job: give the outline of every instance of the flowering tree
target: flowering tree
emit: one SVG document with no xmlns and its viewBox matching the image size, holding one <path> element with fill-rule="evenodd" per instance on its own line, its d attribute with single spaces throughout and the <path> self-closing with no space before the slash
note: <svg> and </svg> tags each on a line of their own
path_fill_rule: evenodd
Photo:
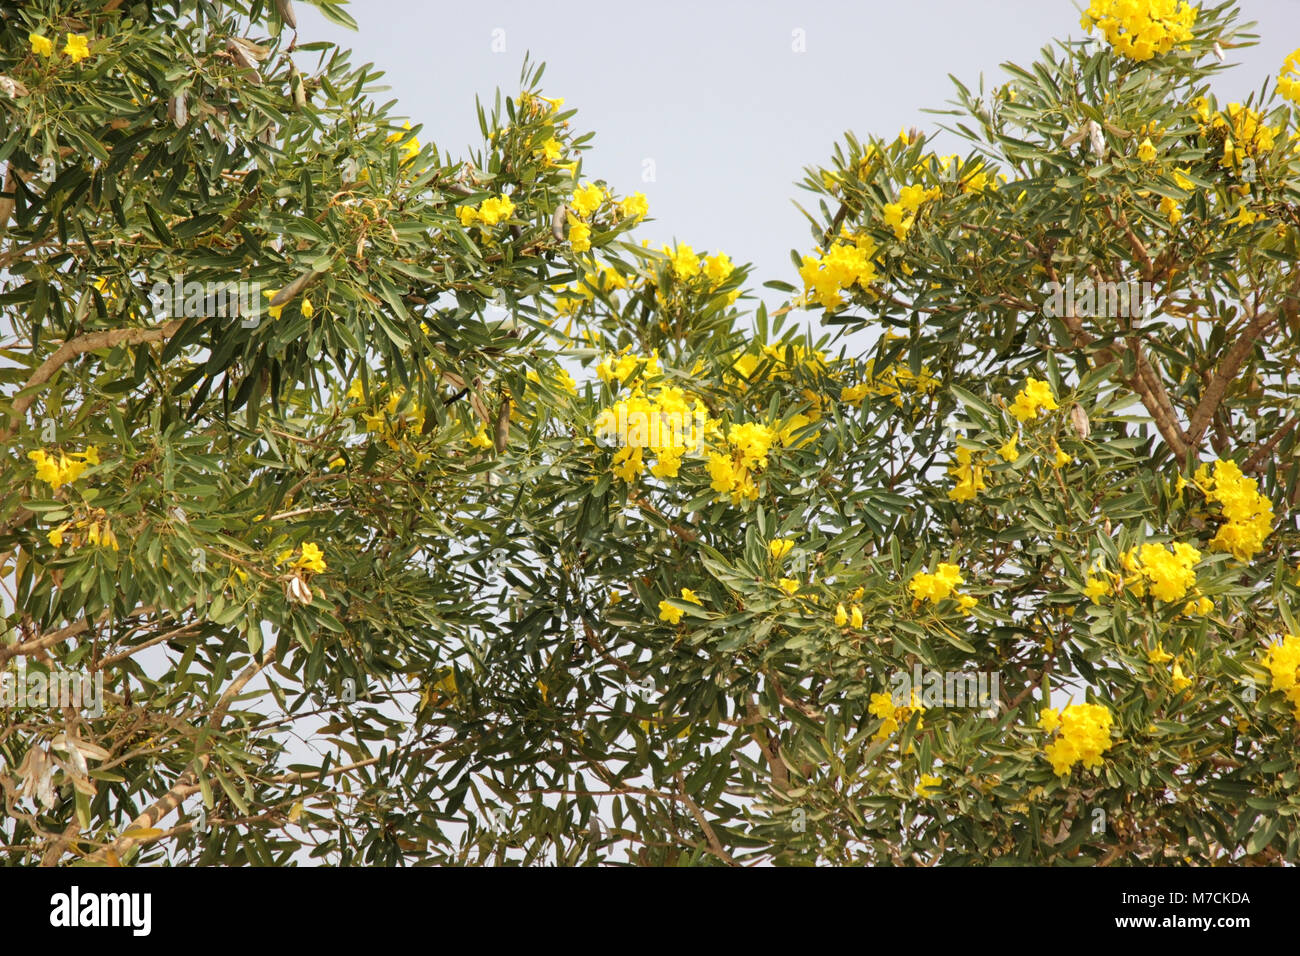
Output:
<svg viewBox="0 0 1300 956">
<path fill-rule="evenodd" d="M 1245 43 L 1233 9 L 1199 10 L 1180 0 L 1094 0 L 1083 19 L 1097 39 L 1057 43 L 993 90 L 958 88 L 949 128 L 971 144 L 967 155 L 935 155 L 923 133 L 847 141 L 803 183 L 818 199 L 796 285 L 765 283 L 791 298 L 770 312 L 726 253 L 636 242 L 646 200 L 586 175 L 573 111 L 541 95 L 541 70 L 526 65 L 519 94 L 479 109 L 484 147 L 463 161 L 440 153 L 368 96 L 376 74 L 327 44 L 300 42 L 291 3 L 68 3 L 0 6 L 0 107 L 6 117 L 0 209 L 6 441 L 0 535 L 9 630 L 0 661 L 26 694 L 0 712 L 0 832 L 12 862 L 340 863 L 609 862 L 1293 862 L 1300 858 L 1296 503 L 1299 405 L 1288 373 L 1300 356 L 1298 55 L 1259 102 L 1219 104 L 1209 87 L 1221 53 Z M 95 707 L 48 698 L 67 673 L 104 687 Z M 799 307 L 813 312 L 811 332 L 788 323 Z"/>
</svg>

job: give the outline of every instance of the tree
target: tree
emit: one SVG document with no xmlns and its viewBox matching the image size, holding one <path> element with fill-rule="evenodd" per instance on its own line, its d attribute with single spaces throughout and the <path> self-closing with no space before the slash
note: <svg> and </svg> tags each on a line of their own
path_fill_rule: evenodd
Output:
<svg viewBox="0 0 1300 956">
<path fill-rule="evenodd" d="M 971 144 L 967 156 L 936 156 L 923 133 L 844 141 L 827 166 L 808 170 L 812 251 L 793 255 L 802 286 L 765 283 L 790 299 L 770 312 L 726 253 L 638 243 L 645 199 L 585 175 L 573 111 L 541 94 L 542 69 L 525 63 L 520 92 L 479 110 L 483 149 L 455 162 L 371 99 L 379 74 L 326 43 L 299 42 L 290 3 L 7 4 L 0 60 L 6 193 L 0 215 L 5 343 L 3 550 L 12 607 L 0 660 L 28 694 L 0 724 L 4 844 L 12 862 L 335 863 L 880 863 L 1297 861 L 1300 628 L 1296 623 L 1296 406 L 1287 374 L 1298 358 L 1296 56 L 1261 100 L 1219 105 L 1209 87 L 1222 51 L 1249 41 L 1232 8 L 1094 0 L 1084 19 L 1098 39 L 1055 43 L 990 91 L 958 85 L 948 128 Z M 103 680 L 102 709 L 31 696 L 71 676 Z"/>
</svg>

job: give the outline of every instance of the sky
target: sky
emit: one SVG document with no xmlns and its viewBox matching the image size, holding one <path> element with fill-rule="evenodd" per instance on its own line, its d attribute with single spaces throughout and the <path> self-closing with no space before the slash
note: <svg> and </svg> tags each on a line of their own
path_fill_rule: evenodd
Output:
<svg viewBox="0 0 1300 956">
<path fill-rule="evenodd" d="M 826 164 L 845 131 L 891 138 L 906 126 L 934 132 L 941 119 L 923 111 L 945 108 L 953 93 L 949 72 L 974 89 L 982 74 L 988 87 L 1004 82 L 1003 61 L 1028 65 L 1052 38 L 1081 37 L 1080 6 L 1072 0 L 855 0 L 746 0 L 742 2 L 533 2 L 493 0 L 450 6 L 419 0 L 354 0 L 346 7 L 359 25 L 358 32 L 335 26 L 304 3 L 297 4 L 300 42 L 328 39 L 354 51 L 353 64 L 373 63 L 385 72 L 397 112 L 424 126 L 421 138 L 458 158 L 481 142 L 474 106 L 476 95 L 489 103 L 499 87 L 504 95 L 516 94 L 525 54 L 547 65 L 542 92 L 578 110 L 572 127 L 597 133 L 583 164 L 584 179 L 604 179 L 620 195 L 640 190 L 649 198 L 651 219 L 636 234 L 656 245 L 676 239 L 702 251 L 724 250 L 737 262 L 753 262 L 752 288 L 769 279 L 797 282 L 789 250 L 812 251 L 810 228 L 794 202 L 816 201 L 797 185 L 807 166 Z M 1214 88 L 1221 102 L 1244 98 L 1277 72 L 1285 56 L 1300 45 L 1300 0 L 1240 0 L 1241 19 L 1258 23 L 1259 46 L 1226 52 L 1237 68 L 1220 75 Z M 761 290 L 769 305 L 779 304 L 781 293 Z M 939 141 L 943 152 L 956 151 L 959 143 Z"/>
</svg>

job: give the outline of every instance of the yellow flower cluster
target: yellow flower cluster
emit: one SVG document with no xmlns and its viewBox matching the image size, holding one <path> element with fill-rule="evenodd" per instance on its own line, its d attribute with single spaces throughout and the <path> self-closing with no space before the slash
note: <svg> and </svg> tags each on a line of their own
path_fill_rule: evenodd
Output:
<svg viewBox="0 0 1300 956">
<path fill-rule="evenodd" d="M 685 244 L 678 244 L 672 247 L 664 245 L 661 250 L 668 259 L 672 276 L 678 283 L 702 292 L 709 292 L 722 286 L 731 276 L 735 268 L 728 255 L 724 252 L 697 256 L 692 246 Z M 737 288 L 730 293 L 728 302 L 734 302 L 741 292 Z"/>
<path fill-rule="evenodd" d="M 463 205 L 456 210 L 461 226 L 468 228 L 476 223 L 490 227 L 508 221 L 515 211 L 515 204 L 506 196 L 501 195 L 487 198 L 477 206 Z"/>
<path fill-rule="evenodd" d="M 882 724 L 874 734 L 874 739 L 878 741 L 886 740 L 909 722 L 913 711 L 924 714 L 925 708 L 921 705 L 918 690 L 913 687 L 909 704 L 900 706 L 895 704 L 892 694 L 887 692 L 875 693 L 870 696 L 869 713 L 882 720 Z M 917 729 L 923 728 L 923 718 L 918 718 Z"/>
<path fill-rule="evenodd" d="M 634 223 L 638 223 L 645 218 L 648 213 L 648 199 L 640 192 L 636 192 L 622 199 L 616 206 L 616 211 L 621 218 L 630 220 Z"/>
<path fill-rule="evenodd" d="M 854 602 L 847 611 L 843 603 L 837 603 L 833 618 L 835 625 L 841 628 L 851 624 L 854 629 L 859 629 L 863 627 L 864 619 L 860 606 Z"/>
<path fill-rule="evenodd" d="M 922 366 L 919 373 L 914 374 L 908 365 L 896 363 L 891 365 L 880 375 L 874 374 L 874 360 L 868 360 L 865 370 L 866 381 L 857 385 L 841 388 L 840 401 L 858 406 L 867 395 L 887 397 L 898 407 L 903 407 L 903 393 L 917 393 L 928 395 L 937 389 L 940 383 L 927 366 Z"/>
<path fill-rule="evenodd" d="M 1277 138 L 1283 131 L 1281 126 L 1269 126 L 1264 123 L 1262 114 L 1237 102 L 1229 103 L 1226 110 L 1211 113 L 1210 104 L 1203 96 L 1193 101 L 1204 131 L 1219 130 L 1224 135 L 1223 150 L 1220 167 L 1240 173 L 1244 159 L 1256 159 L 1274 149 Z"/>
<path fill-rule="evenodd" d="M 322 573 L 328 569 L 322 551 L 314 542 L 304 542 L 299 549 L 288 549 L 282 552 L 277 556 L 276 563 L 278 565 L 288 562 L 291 569 Z"/>
<path fill-rule="evenodd" d="M 1300 106 L 1300 48 L 1287 55 L 1277 78 L 1277 90 L 1283 98 L 1295 104 Z"/>
<path fill-rule="evenodd" d="M 1092 704 L 1071 704 L 1062 711 L 1052 708 L 1043 708 L 1040 712 L 1039 727 L 1050 734 L 1059 730 L 1059 734 L 1044 747 L 1044 752 L 1058 775 L 1067 776 L 1076 762 L 1082 764 L 1085 769 L 1097 768 L 1102 762 L 1102 754 L 1111 747 L 1112 716 L 1107 706 Z"/>
<path fill-rule="evenodd" d="M 958 566 L 950 563 L 939 563 L 935 572 L 918 572 L 910 579 L 908 586 L 917 602 L 928 600 L 936 604 L 946 599 L 952 598 L 958 602 L 962 614 L 969 614 L 970 610 L 978 603 L 978 599 L 955 590 L 965 583 Z"/>
<path fill-rule="evenodd" d="M 78 63 L 90 56 L 90 52 L 87 37 L 67 32 L 65 44 L 62 52 L 70 58 L 74 63 Z M 28 38 L 32 51 L 44 58 L 48 58 L 54 55 L 54 46 L 53 41 L 39 33 L 31 32 Z"/>
<path fill-rule="evenodd" d="M 354 409 L 353 415 L 359 410 L 367 432 L 374 434 L 395 451 L 411 450 L 407 446 L 407 440 L 422 433 L 425 422 L 425 411 L 422 405 L 412 399 L 408 399 L 406 389 L 400 385 L 389 390 L 386 400 L 369 411 Z M 346 394 L 350 398 L 359 403 L 364 400 L 362 381 L 358 378 L 352 382 Z M 426 453 L 413 449 L 414 462 L 417 467 L 423 464 L 430 456 Z M 379 380 L 372 387 L 372 398 L 385 389 L 385 384 Z"/>
<path fill-rule="evenodd" d="M 937 185 L 927 188 L 918 184 L 905 186 L 901 189 L 899 199 L 895 202 L 885 204 L 882 208 L 884 223 L 893 230 L 896 238 L 900 240 L 905 239 L 913 226 L 920 209 L 928 201 L 939 198 L 943 192 Z"/>
<path fill-rule="evenodd" d="M 1128 575 L 1123 579 L 1125 587 L 1141 597 L 1148 593 L 1158 600 L 1169 602 L 1183 600 L 1196 585 L 1195 564 L 1201 559 L 1201 551 L 1183 542 L 1175 542 L 1168 546 L 1148 542 L 1137 549 L 1130 549 L 1121 555 L 1121 562 Z"/>
<path fill-rule="evenodd" d="M 582 253 L 590 250 L 591 225 L 587 221 L 611 198 L 608 191 L 593 182 L 577 188 L 569 201 L 566 218 L 569 226 L 568 235 L 571 248 L 575 253 Z"/>
<path fill-rule="evenodd" d="M 1296 717 L 1300 720 L 1300 636 L 1287 634 L 1281 641 L 1270 646 L 1265 652 L 1264 663 L 1270 672 L 1273 689 L 1283 692 L 1294 707 Z"/>
<path fill-rule="evenodd" d="M 68 544 L 75 550 L 85 543 L 95 546 L 104 546 L 118 552 L 119 544 L 113 531 L 106 512 L 102 509 L 95 508 L 89 510 L 84 517 L 64 522 L 47 533 L 47 539 L 53 547 L 59 548 L 63 546 L 66 536 L 71 529 L 78 532 Z"/>
<path fill-rule="evenodd" d="M 781 438 L 774 429 L 757 421 L 731 425 L 726 436 L 727 446 L 724 451 L 710 454 L 708 466 L 712 489 L 729 497 L 733 504 L 756 500 L 759 494 L 753 477 L 767 468 L 769 450 Z"/>
<path fill-rule="evenodd" d="M 1221 505 L 1225 520 L 1209 544 L 1210 550 L 1231 553 L 1240 561 L 1248 561 L 1262 548 L 1265 540 L 1271 532 L 1274 515 L 1271 502 L 1258 492 L 1258 481 L 1244 476 L 1234 461 L 1215 461 L 1212 477 L 1207 463 L 1199 466 L 1195 475 L 1195 483 L 1205 494 L 1208 499 Z"/>
<path fill-rule="evenodd" d="M 842 292 L 856 286 L 865 291 L 877 280 L 876 264 L 873 259 L 877 250 L 876 243 L 864 232 L 855 236 L 837 241 L 821 256 L 803 255 L 799 274 L 805 288 L 802 302 L 815 302 L 824 308 L 834 310 L 844 303 Z"/>
<path fill-rule="evenodd" d="M 60 451 L 56 457 L 41 450 L 29 452 L 27 457 L 36 463 L 35 478 L 51 485 L 52 490 L 57 490 L 64 485 L 69 485 L 76 481 L 88 465 L 100 464 L 97 447 L 89 446 L 85 451 L 74 453 L 70 456 Z"/>
<path fill-rule="evenodd" d="M 1082 27 L 1090 34 L 1094 26 L 1099 27 L 1117 54 L 1136 61 L 1146 61 L 1156 55 L 1169 52 L 1175 45 L 1189 41 L 1192 37 L 1191 31 L 1199 10 L 1183 0 L 1092 0 L 1081 20 Z"/>
<path fill-rule="evenodd" d="M 660 600 L 659 605 L 659 619 L 674 625 L 679 623 L 684 613 L 681 609 L 674 606 L 666 600 Z M 692 590 L 685 588 L 681 588 L 681 600 L 702 606 L 702 602 Z"/>
<path fill-rule="evenodd" d="M 589 251 L 591 247 L 592 220 L 601 209 L 610 203 L 615 220 L 627 220 L 635 224 L 644 219 L 648 212 L 648 201 L 640 191 L 615 202 L 609 190 L 592 182 L 576 188 L 567 205 L 568 238 L 573 252 L 582 253 Z"/>
<path fill-rule="evenodd" d="M 1058 406 L 1048 382 L 1032 378 L 1027 379 L 1026 385 L 1017 395 L 1010 409 L 1014 417 L 1022 422 L 1035 418 L 1041 409 L 1056 410 Z"/>
<path fill-rule="evenodd" d="M 955 453 L 957 461 L 955 466 L 948 469 L 948 474 L 956 478 L 958 483 L 948 492 L 948 496 L 952 501 L 963 502 L 974 499 L 978 493 L 986 488 L 984 477 L 985 467 L 973 461 L 973 450 L 966 447 L 958 446 Z"/>
<path fill-rule="evenodd" d="M 657 350 L 647 357 L 636 355 L 626 348 L 617 355 L 606 355 L 597 366 L 596 371 L 601 381 L 612 386 L 619 384 L 633 385 L 634 380 L 629 379 L 640 370 L 640 377 L 648 381 L 660 377 L 662 372 L 658 362 Z"/>
<path fill-rule="evenodd" d="M 600 438 L 617 441 L 620 446 L 613 459 L 613 475 L 623 481 L 633 484 L 644 471 L 647 452 L 656 458 L 650 472 L 657 478 L 673 478 L 678 476 L 683 455 L 697 451 L 708 435 L 717 429 L 718 421 L 708 418 L 706 406 L 697 398 L 688 395 L 683 389 L 660 382 L 645 384 L 637 382 L 627 397 L 602 410 L 593 423 L 593 429 Z"/>
</svg>

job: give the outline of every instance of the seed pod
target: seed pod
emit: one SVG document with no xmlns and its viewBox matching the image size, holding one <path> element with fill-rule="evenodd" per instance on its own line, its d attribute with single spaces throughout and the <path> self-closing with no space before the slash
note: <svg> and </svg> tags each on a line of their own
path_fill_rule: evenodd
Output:
<svg viewBox="0 0 1300 956">
<path fill-rule="evenodd" d="M 1099 161 L 1104 159 L 1106 155 L 1106 146 L 1102 130 L 1100 126 L 1094 121 L 1089 120 L 1087 126 L 1090 143 L 1090 147 L 1094 155 Z"/>
<path fill-rule="evenodd" d="M 1091 430 L 1089 416 L 1080 404 L 1076 403 L 1071 407 L 1070 414 L 1070 419 L 1072 427 L 1080 440 L 1088 440 Z"/>
<path fill-rule="evenodd" d="M 179 92 L 168 101 L 168 117 L 177 128 L 182 128 L 186 125 L 188 118 L 188 112 L 187 101 L 184 92 Z"/>
<path fill-rule="evenodd" d="M 295 13 L 293 7 L 292 0 L 277 0 L 277 7 L 280 15 L 285 24 L 291 29 L 297 31 L 297 25 Z"/>
<path fill-rule="evenodd" d="M 567 207 L 563 202 L 556 207 L 551 219 L 551 230 L 554 237 L 560 242 L 564 242 L 564 224 Z"/>
<path fill-rule="evenodd" d="M 292 603 L 307 605 L 312 603 L 313 597 L 311 590 L 299 575 L 295 574 L 286 579 L 285 590 L 286 598 Z"/>
<path fill-rule="evenodd" d="M 321 275 L 313 270 L 301 275 L 278 292 L 269 303 L 271 307 L 278 307 L 282 306 L 290 301 L 305 289 Z"/>
<path fill-rule="evenodd" d="M 510 399 L 507 394 L 502 399 L 495 424 L 494 445 L 498 454 L 503 453 L 507 447 L 510 428 Z"/>
<path fill-rule="evenodd" d="M 4 93 L 11 98 L 17 98 L 28 95 L 28 89 L 20 82 L 4 75 L 0 75 L 0 92 Z"/>
</svg>

